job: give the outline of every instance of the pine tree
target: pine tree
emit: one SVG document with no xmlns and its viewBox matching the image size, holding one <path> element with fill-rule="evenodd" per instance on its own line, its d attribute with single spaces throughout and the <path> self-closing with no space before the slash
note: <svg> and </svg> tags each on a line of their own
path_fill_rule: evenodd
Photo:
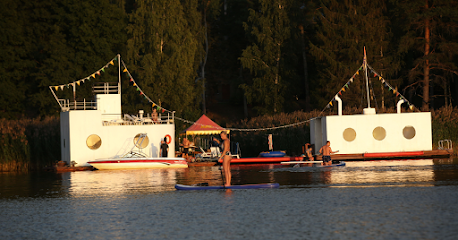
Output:
<svg viewBox="0 0 458 240">
<path fill-rule="evenodd" d="M 393 61 L 395 49 L 389 45 L 391 36 L 388 30 L 389 22 L 385 14 L 386 10 L 385 1 L 381 0 L 368 1 L 364 0 L 350 1 L 322 0 L 315 13 L 316 22 L 314 35 L 310 45 L 311 51 L 317 72 L 313 80 L 312 99 L 318 99 L 314 107 L 323 108 L 362 65 L 363 59 L 363 50 L 366 46 L 369 64 L 386 78 L 394 74 L 400 67 Z M 345 106 L 366 107 L 364 78 L 358 78 L 353 85 L 349 86 L 349 90 L 344 93 L 341 97 Z M 380 96 L 382 94 L 380 84 L 376 81 L 371 81 L 374 85 L 372 89 Z M 375 102 L 376 106 L 381 103 Z M 381 100 L 376 98 L 372 100 Z"/>
<path fill-rule="evenodd" d="M 289 79 L 290 70 L 290 66 L 285 64 L 285 55 L 284 50 L 291 36 L 291 25 L 288 14 L 288 9 L 291 8 L 293 1 L 287 0 L 270 1 L 266 0 L 259 0 L 259 9 L 250 9 L 250 15 L 247 22 L 243 24 L 252 44 L 244 50 L 240 59 L 243 67 L 249 69 L 252 75 L 252 84 L 241 84 L 245 92 L 248 102 L 257 104 L 255 108 L 260 114 L 262 114 L 282 111 Z"/>
<path fill-rule="evenodd" d="M 435 107 L 431 104 L 435 96 L 434 89 L 437 89 L 443 93 L 444 98 L 443 104 L 447 105 L 451 102 L 450 87 L 452 79 L 458 75 L 458 69 L 456 58 L 458 51 L 458 45 L 456 39 L 458 35 L 458 1 L 440 0 L 434 0 L 414 1 L 410 0 L 408 1 L 394 1 L 394 15 L 397 20 L 397 25 L 401 26 L 402 32 L 402 36 L 399 42 L 399 51 L 406 60 L 406 66 L 409 70 L 408 77 L 409 81 L 406 88 L 413 92 L 417 91 L 422 93 L 422 109 L 427 110 L 431 107 Z"/>
<path fill-rule="evenodd" d="M 195 83 L 199 53 L 201 45 L 195 34 L 199 30 L 197 24 L 190 22 L 190 19 L 200 18 L 197 12 L 197 1 L 184 1 L 184 7 L 179 0 L 166 1 L 154 0 L 136 1 L 136 7 L 130 16 L 130 22 L 128 28 L 129 39 L 127 43 L 127 58 L 128 66 L 145 93 L 155 102 L 170 110 L 175 111 L 179 114 L 196 114 L 196 105 L 199 101 L 200 92 Z M 149 104 L 136 99 L 132 99 L 127 102 L 136 102 L 141 105 Z"/>
</svg>

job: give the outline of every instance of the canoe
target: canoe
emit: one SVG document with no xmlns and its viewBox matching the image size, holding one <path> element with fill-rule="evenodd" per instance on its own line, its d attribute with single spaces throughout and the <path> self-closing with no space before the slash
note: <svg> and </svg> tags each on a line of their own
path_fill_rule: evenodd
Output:
<svg viewBox="0 0 458 240">
<path fill-rule="evenodd" d="M 233 185 L 225 187 L 220 185 L 218 186 L 206 186 L 188 185 L 176 184 L 175 187 L 178 190 L 206 190 L 227 189 L 251 189 L 272 188 L 278 188 L 280 184 L 276 183 L 264 183 L 262 184 L 257 184 L 237 185 Z"/>
</svg>

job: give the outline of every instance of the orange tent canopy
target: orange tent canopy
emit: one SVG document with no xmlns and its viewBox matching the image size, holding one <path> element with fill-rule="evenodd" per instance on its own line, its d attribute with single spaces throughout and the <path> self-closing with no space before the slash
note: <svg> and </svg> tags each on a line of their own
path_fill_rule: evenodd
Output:
<svg viewBox="0 0 458 240">
<path fill-rule="evenodd" d="M 185 134 L 188 135 L 207 135 L 218 134 L 222 132 L 220 131 L 225 131 L 230 132 L 217 124 L 205 115 L 202 115 L 194 124 L 187 129 L 185 130 Z"/>
</svg>

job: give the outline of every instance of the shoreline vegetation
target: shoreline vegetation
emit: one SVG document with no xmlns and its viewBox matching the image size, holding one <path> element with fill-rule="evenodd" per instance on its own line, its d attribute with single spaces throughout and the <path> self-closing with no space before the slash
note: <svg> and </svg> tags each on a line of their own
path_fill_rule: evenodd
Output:
<svg viewBox="0 0 458 240">
<path fill-rule="evenodd" d="M 30 119 L 12 120 L 0 119 L 0 172 L 18 172 L 37 171 L 56 163 L 61 159 L 60 142 L 60 126 L 59 117 L 48 117 L 41 119 Z M 267 151 L 267 134 L 273 134 L 275 150 L 283 150 L 292 156 L 301 154 L 303 144 L 310 142 L 310 130 L 308 120 L 320 116 L 320 111 L 315 110 L 308 112 L 298 111 L 291 113 L 281 113 L 273 115 L 266 115 L 227 124 L 227 128 L 244 129 L 260 129 L 287 125 L 305 121 L 308 122 L 292 127 L 280 128 L 272 130 L 231 131 L 231 140 L 239 143 L 245 157 L 256 156 L 263 151 Z M 438 140 L 451 139 L 454 144 L 454 156 L 457 156 L 458 130 L 458 107 L 443 107 L 431 112 L 433 149 L 437 149 Z M 363 109 L 353 108 L 347 108 L 343 110 L 343 115 L 360 114 Z M 393 108 L 382 110 L 377 110 L 377 113 L 393 113 L 397 111 Z M 322 116 L 335 114 L 336 113 L 323 112 Z"/>
</svg>

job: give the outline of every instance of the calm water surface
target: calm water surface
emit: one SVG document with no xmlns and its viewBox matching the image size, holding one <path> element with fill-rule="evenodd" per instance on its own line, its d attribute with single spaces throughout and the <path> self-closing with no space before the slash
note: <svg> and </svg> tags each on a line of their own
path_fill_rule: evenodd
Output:
<svg viewBox="0 0 458 240">
<path fill-rule="evenodd" d="M 458 159 L 430 160 L 347 162 L 347 167 L 321 168 L 306 166 L 298 167 L 275 165 L 232 165 L 233 184 L 277 182 L 282 186 L 278 189 L 191 191 L 177 191 L 173 188 L 176 183 L 191 184 L 206 182 L 212 185 L 221 185 L 221 174 L 218 167 L 194 167 L 176 170 L 128 170 L 63 173 L 34 173 L 28 174 L 0 173 L 0 239 L 458 239 Z"/>
</svg>

